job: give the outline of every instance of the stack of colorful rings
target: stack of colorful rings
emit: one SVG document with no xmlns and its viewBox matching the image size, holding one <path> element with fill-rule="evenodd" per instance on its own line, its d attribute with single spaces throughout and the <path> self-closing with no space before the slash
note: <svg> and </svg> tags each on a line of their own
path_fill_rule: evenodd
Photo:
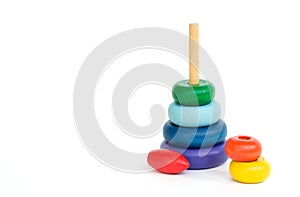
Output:
<svg viewBox="0 0 300 197">
<path fill-rule="evenodd" d="M 198 24 L 189 24 L 189 80 L 178 81 L 173 87 L 172 94 L 174 101 L 169 107 L 168 111 L 169 119 L 165 124 L 163 128 L 163 134 L 165 139 L 160 146 L 161 150 L 156 150 L 149 153 L 147 159 L 149 165 L 160 172 L 172 174 L 181 172 L 185 169 L 206 169 L 216 167 L 224 163 L 228 158 L 224 150 L 225 140 L 227 133 L 226 124 L 220 119 L 221 115 L 221 109 L 219 104 L 213 100 L 215 95 L 215 87 L 211 82 L 204 80 L 199 80 L 199 63 Z M 179 154 L 178 158 L 174 158 Z"/>
<path fill-rule="evenodd" d="M 225 149 L 226 154 L 232 159 L 229 169 L 232 177 L 235 180 L 242 183 L 258 183 L 262 182 L 267 179 L 270 174 L 270 170 L 271 168 L 269 163 L 265 158 L 261 157 L 262 147 L 260 142 L 254 138 L 250 136 L 236 136 L 231 138 L 226 142 Z"/>
<path fill-rule="evenodd" d="M 206 80 L 200 80 L 198 84 L 190 85 L 188 80 L 183 80 L 175 84 L 172 91 L 172 95 L 175 102 L 174 102 L 169 106 L 168 113 L 170 120 L 166 122 L 163 128 L 163 133 L 165 140 L 161 145 L 161 148 L 174 150 L 182 154 L 189 161 L 190 165 L 189 169 L 205 169 L 218 166 L 224 163 L 227 159 L 224 149 L 227 132 L 226 124 L 220 119 L 221 113 L 220 105 L 215 101 L 213 100 L 215 93 L 215 89 L 212 83 Z"/>
</svg>

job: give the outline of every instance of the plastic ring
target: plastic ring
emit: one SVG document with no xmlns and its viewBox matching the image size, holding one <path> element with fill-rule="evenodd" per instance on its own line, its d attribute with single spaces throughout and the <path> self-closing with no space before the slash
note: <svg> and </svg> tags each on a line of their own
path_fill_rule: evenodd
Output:
<svg viewBox="0 0 300 197">
<path fill-rule="evenodd" d="M 176 83 L 173 87 L 172 92 L 172 96 L 176 103 L 181 105 L 192 106 L 206 105 L 212 101 L 215 95 L 215 89 L 214 85 L 210 82 L 205 80 L 201 80 L 200 79 L 199 84 L 194 85 L 190 85 L 187 79 Z"/>
<path fill-rule="evenodd" d="M 200 106 L 186 106 L 178 105 L 178 104 L 174 102 L 169 106 L 168 110 L 168 114 L 170 119 L 174 124 L 185 127 L 198 127 L 207 126 L 213 124 L 219 120 L 221 116 L 221 110 L 220 106 L 217 102 L 213 101 L 212 102 L 206 105 Z"/>
<path fill-rule="evenodd" d="M 229 157 L 233 160 L 237 161 L 248 162 L 257 160 L 260 156 L 262 151 L 262 147 L 260 142 L 256 139 L 250 136 L 236 136 L 228 139 L 225 146 L 225 151 L 228 156 Z"/>
<path fill-rule="evenodd" d="M 269 176 L 271 171 L 271 167 L 269 162 L 265 159 L 263 157 L 259 157 L 256 161 L 248 162 L 243 162 L 233 161 L 231 162 L 229 167 L 232 178 L 237 181 L 243 183 L 259 183 L 265 181 Z"/>
<path fill-rule="evenodd" d="M 220 120 L 216 122 L 216 123 L 209 126 L 201 127 L 180 127 L 174 124 L 170 121 L 166 122 L 163 128 L 163 134 L 165 139 L 169 144 L 177 147 L 186 148 L 202 148 L 214 146 L 214 145 L 219 143 L 225 140 L 227 133 L 227 128 L 225 123 L 221 120 Z"/>
<path fill-rule="evenodd" d="M 186 149 L 175 147 L 170 145 L 165 141 L 163 141 L 160 147 L 163 149 L 168 149 L 176 151 L 180 153 L 189 161 L 190 165 L 189 169 L 195 169 L 193 170 L 200 169 L 206 169 L 216 167 L 222 165 L 228 158 L 224 151 L 225 141 L 219 144 L 212 147 L 200 149 Z"/>
</svg>

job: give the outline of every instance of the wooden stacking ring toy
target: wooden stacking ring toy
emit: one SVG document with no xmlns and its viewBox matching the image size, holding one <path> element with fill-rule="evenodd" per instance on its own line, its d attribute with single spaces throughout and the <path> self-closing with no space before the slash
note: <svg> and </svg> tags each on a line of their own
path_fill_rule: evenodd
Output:
<svg viewBox="0 0 300 197">
<path fill-rule="evenodd" d="M 260 157 L 262 151 L 262 147 L 260 142 L 256 139 L 250 136 L 236 136 L 228 139 L 225 146 L 225 151 L 226 153 L 232 160 L 245 162 L 250 161 L 254 161 Z"/>
<path fill-rule="evenodd" d="M 148 156 L 148 164 L 158 171 L 171 174 L 180 172 L 185 169 L 206 169 L 216 167 L 222 165 L 228 158 L 225 152 L 225 140 L 227 133 L 227 128 L 225 123 L 220 119 L 221 115 L 221 106 L 214 100 L 215 94 L 215 86 L 208 80 L 199 79 L 199 49 L 198 24 L 189 24 L 189 79 L 180 81 L 175 84 L 172 89 L 172 95 L 174 102 L 170 104 L 168 111 L 169 121 L 164 124 L 163 133 L 165 139 L 160 146 L 161 150 L 151 151 Z M 165 150 L 171 150 L 176 152 L 169 152 Z M 177 155 L 178 160 L 173 158 Z M 184 159 L 188 160 L 188 165 Z"/>
<path fill-rule="evenodd" d="M 183 148 L 204 148 L 208 147 L 213 146 L 225 140 L 227 133 L 227 128 L 225 123 L 221 120 L 220 120 L 215 123 L 211 125 L 203 127 L 181 127 L 174 124 L 170 121 L 166 122 L 163 128 L 163 134 L 165 139 L 170 145 Z"/>
<path fill-rule="evenodd" d="M 180 105 L 191 106 L 198 106 L 205 105 L 209 103 L 213 100 L 215 93 L 215 89 L 212 83 L 208 81 L 204 80 L 200 80 L 199 84 L 196 84 L 190 85 L 188 80 L 184 80 L 176 83 L 173 87 L 172 92 L 172 96 L 176 103 Z"/>
<path fill-rule="evenodd" d="M 188 169 L 194 170 L 199 169 L 206 169 L 216 167 L 224 163 L 228 158 L 224 151 L 225 141 L 212 147 L 200 149 L 186 149 L 175 147 L 167 143 L 167 141 L 163 141 L 161 145 L 162 150 L 163 149 L 168 149 L 173 150 L 182 154 L 189 162 L 190 166 Z"/>
</svg>

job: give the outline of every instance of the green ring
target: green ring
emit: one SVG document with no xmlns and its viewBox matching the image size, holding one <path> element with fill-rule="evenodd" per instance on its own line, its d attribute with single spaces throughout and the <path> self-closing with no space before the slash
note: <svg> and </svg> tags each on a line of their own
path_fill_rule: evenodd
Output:
<svg viewBox="0 0 300 197">
<path fill-rule="evenodd" d="M 172 92 L 172 96 L 174 100 L 177 104 L 188 106 L 198 106 L 205 105 L 211 102 L 213 99 L 215 95 L 215 89 L 214 85 L 210 82 L 206 80 L 201 80 L 200 79 L 199 84 L 194 85 L 190 85 L 187 79 L 176 83 L 173 87 Z"/>
</svg>

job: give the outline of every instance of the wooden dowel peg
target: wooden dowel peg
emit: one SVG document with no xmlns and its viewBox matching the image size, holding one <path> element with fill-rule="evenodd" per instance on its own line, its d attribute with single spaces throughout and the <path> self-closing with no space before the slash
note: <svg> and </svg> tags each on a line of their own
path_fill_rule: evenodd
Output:
<svg viewBox="0 0 300 197">
<path fill-rule="evenodd" d="M 193 85 L 194 84 L 199 84 L 199 29 L 198 24 L 194 23 L 190 24 L 189 25 L 189 67 L 189 84 Z"/>
</svg>

